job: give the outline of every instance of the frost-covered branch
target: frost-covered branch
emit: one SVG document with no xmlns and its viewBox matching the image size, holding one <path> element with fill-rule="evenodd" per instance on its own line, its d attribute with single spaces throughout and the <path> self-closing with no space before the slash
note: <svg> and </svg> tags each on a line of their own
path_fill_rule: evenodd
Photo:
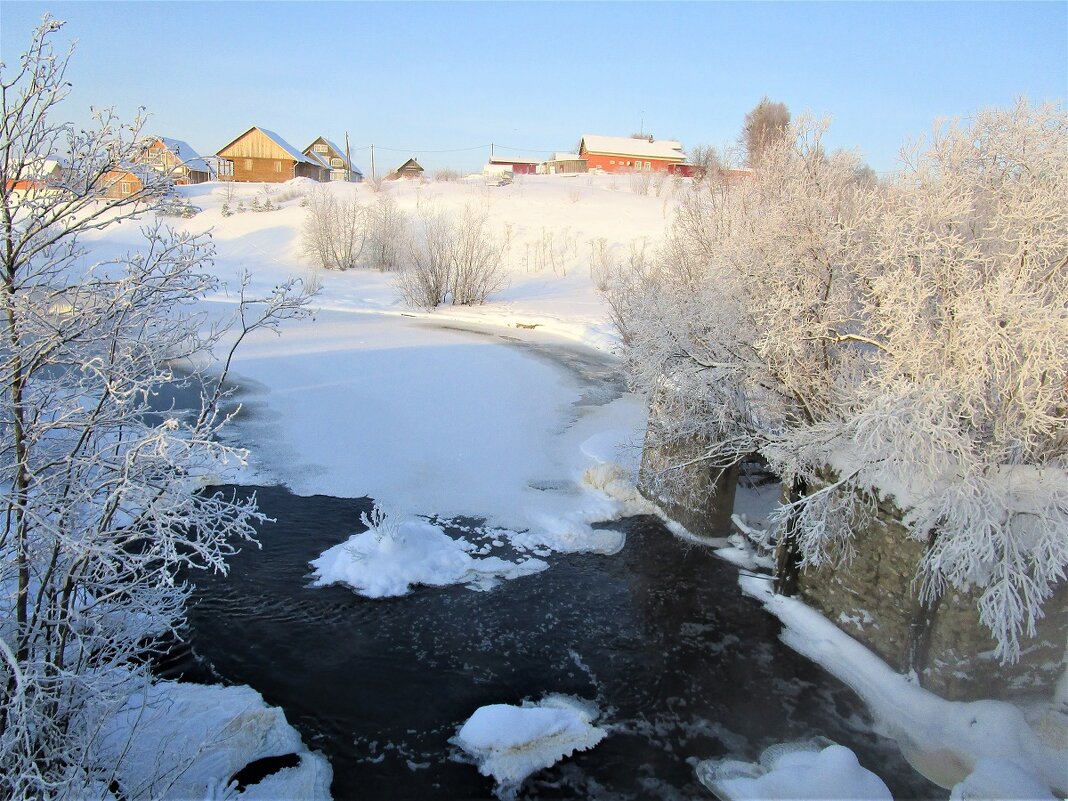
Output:
<svg viewBox="0 0 1068 801">
<path fill-rule="evenodd" d="M 113 260 L 93 263 L 80 235 L 152 210 L 165 183 L 147 182 L 145 190 L 114 200 L 103 193 L 110 172 L 125 165 L 140 126 L 120 126 L 105 112 L 91 133 L 52 123 L 48 115 L 67 92 L 63 80 L 66 58 L 56 58 L 47 42 L 61 27 L 47 17 L 13 78 L 0 74 L 4 115 L 0 155 L 0 377 L 0 779 L 0 797 L 75 798 L 103 795 L 110 766 L 94 761 L 94 737 L 101 720 L 118 709 L 146 676 L 146 656 L 179 626 L 189 589 L 179 581 L 179 569 L 226 570 L 226 559 L 264 518 L 253 501 L 205 489 L 226 464 L 244 459 L 243 453 L 222 443 L 217 435 L 228 418 L 219 411 L 231 350 L 219 374 L 210 352 L 226 331 L 204 333 L 200 301 L 217 286 L 204 268 L 213 253 L 208 239 L 172 232 L 158 224 L 144 226 L 142 246 Z M 260 298 L 248 297 L 243 281 L 235 339 L 306 313 L 307 294 L 298 282 L 289 282 Z M 162 388 L 182 381 L 209 386 L 215 378 L 215 391 L 202 393 L 202 407 L 187 414 L 154 404 Z M 56 155 L 61 172 L 43 174 L 42 165 Z M 175 363 L 194 364 L 192 375 L 178 376 Z"/>
</svg>

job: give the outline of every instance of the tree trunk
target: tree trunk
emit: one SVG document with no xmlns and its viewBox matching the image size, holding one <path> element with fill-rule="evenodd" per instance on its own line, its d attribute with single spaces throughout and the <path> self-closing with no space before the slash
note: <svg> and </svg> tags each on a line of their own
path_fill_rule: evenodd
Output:
<svg viewBox="0 0 1068 801">
<path fill-rule="evenodd" d="M 781 529 L 776 545 L 775 584 L 775 593 L 792 597 L 798 593 L 798 578 L 800 567 L 800 554 L 797 541 L 796 516 L 792 513 Z M 792 504 L 807 495 L 807 484 L 803 479 L 795 478 L 791 485 L 787 502 Z"/>
</svg>

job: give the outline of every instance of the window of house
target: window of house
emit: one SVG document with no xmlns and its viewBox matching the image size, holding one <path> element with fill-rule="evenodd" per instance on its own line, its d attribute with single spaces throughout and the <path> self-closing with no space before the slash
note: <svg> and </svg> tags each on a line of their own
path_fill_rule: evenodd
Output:
<svg viewBox="0 0 1068 801">
<path fill-rule="evenodd" d="M 639 171 L 642 169 L 642 165 L 640 161 L 635 161 L 634 164 L 636 170 Z"/>
<path fill-rule="evenodd" d="M 282 162 L 280 161 L 275 161 L 274 166 L 274 170 L 277 174 L 282 172 Z"/>
<path fill-rule="evenodd" d="M 315 144 L 313 148 L 314 152 L 319 153 L 328 153 L 328 145 L 320 143 L 319 144 Z"/>
<path fill-rule="evenodd" d="M 615 160 L 610 160 L 610 164 L 613 165 L 615 165 Z"/>
<path fill-rule="evenodd" d="M 251 172 L 253 168 L 253 164 L 252 159 L 244 159 L 244 167 L 246 171 Z"/>
<path fill-rule="evenodd" d="M 651 163 L 649 162 L 645 162 L 645 169 L 647 170 L 651 169 Z"/>
<path fill-rule="evenodd" d="M 120 193 L 123 195 L 129 195 L 131 190 L 130 183 L 125 181 L 120 183 Z"/>
<path fill-rule="evenodd" d="M 338 168 L 344 167 L 344 163 L 343 159 L 334 157 L 330 159 L 331 167 Z"/>
</svg>

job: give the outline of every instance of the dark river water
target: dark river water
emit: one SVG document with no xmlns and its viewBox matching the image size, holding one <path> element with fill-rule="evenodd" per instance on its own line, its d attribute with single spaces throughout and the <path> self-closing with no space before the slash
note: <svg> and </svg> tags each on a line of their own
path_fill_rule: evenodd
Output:
<svg viewBox="0 0 1068 801">
<path fill-rule="evenodd" d="M 480 593 L 461 588 L 419 588 L 403 598 L 370 601 L 341 586 L 310 588 L 308 562 L 360 529 L 359 513 L 370 509 L 370 501 L 296 496 L 281 488 L 258 488 L 261 508 L 279 522 L 261 527 L 262 550 L 248 548 L 233 559 L 229 577 L 195 576 L 199 585 L 189 615 L 189 640 L 199 662 L 185 664 L 188 678 L 202 679 L 207 670 L 222 682 L 248 684 L 284 710 L 309 745 L 326 753 L 333 766 L 336 799 L 487 799 L 494 789 L 448 740 L 480 705 L 536 699 L 547 693 L 566 693 L 597 702 L 609 736 L 595 747 L 534 775 L 520 788 L 520 799 L 711 799 L 693 774 L 696 760 L 724 756 L 755 760 L 763 748 L 778 742 L 822 735 L 856 750 L 862 764 L 882 777 L 896 798 L 946 797 L 909 768 L 892 744 L 869 733 L 864 706 L 837 680 L 778 641 L 779 623 L 737 589 L 737 568 L 714 557 L 709 549 L 677 540 L 653 518 L 633 518 L 616 523 L 627 533 L 627 545 L 618 555 L 551 555 L 549 570 Z"/>
</svg>

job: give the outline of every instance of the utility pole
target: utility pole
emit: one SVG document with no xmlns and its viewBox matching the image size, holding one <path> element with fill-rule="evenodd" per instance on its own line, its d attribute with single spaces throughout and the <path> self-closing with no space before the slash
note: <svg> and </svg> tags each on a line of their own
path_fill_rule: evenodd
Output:
<svg viewBox="0 0 1068 801">
<path fill-rule="evenodd" d="M 374 150 L 374 146 L 372 143 L 370 146 L 370 154 L 371 176 L 373 182 L 376 178 L 375 171 Z"/>
<path fill-rule="evenodd" d="M 348 132 L 346 130 L 345 139 L 346 144 L 345 148 L 346 166 L 346 181 L 351 183 L 352 177 L 351 158 Z"/>
<path fill-rule="evenodd" d="M 492 163 L 494 155 L 494 145 L 492 142 L 490 145 L 490 162 Z"/>
</svg>

